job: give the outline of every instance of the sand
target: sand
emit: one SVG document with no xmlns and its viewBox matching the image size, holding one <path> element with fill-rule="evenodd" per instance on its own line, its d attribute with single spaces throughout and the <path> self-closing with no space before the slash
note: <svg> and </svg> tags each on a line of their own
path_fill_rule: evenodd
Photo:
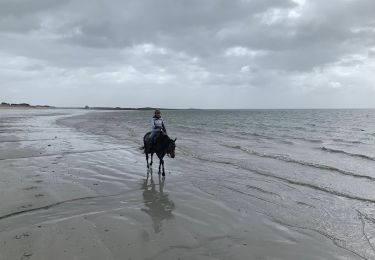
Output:
<svg viewBox="0 0 375 260">
<path fill-rule="evenodd" d="M 176 160 L 168 159 L 167 178 L 158 177 L 155 164 L 153 174 L 146 170 L 144 156 L 135 145 L 119 144 L 109 137 L 92 135 L 56 124 L 56 119 L 88 112 L 86 111 L 38 110 L 1 110 L 0 115 L 0 259 L 34 259 L 38 260 L 51 259 L 57 260 L 84 259 L 96 260 L 115 259 L 302 259 L 362 259 L 355 254 L 338 246 L 327 237 L 316 232 L 283 225 L 276 220 L 253 211 L 247 206 L 242 207 L 240 201 L 234 205 L 235 197 L 224 200 L 202 191 L 193 184 L 201 179 L 189 175 L 189 166 L 180 161 L 178 152 Z"/>
</svg>

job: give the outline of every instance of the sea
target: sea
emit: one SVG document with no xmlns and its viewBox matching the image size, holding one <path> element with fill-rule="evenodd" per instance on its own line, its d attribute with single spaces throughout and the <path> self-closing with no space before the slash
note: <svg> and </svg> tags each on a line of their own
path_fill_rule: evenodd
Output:
<svg viewBox="0 0 375 260">
<path fill-rule="evenodd" d="M 375 259 L 375 110 L 355 109 L 308 109 L 304 110 L 166 110 L 162 113 L 169 136 L 176 139 L 176 159 L 166 160 L 167 178 L 174 175 L 184 175 L 184 178 L 192 178 L 192 185 L 220 200 L 226 201 L 232 205 L 247 203 L 250 210 L 263 214 L 285 226 L 314 231 L 328 238 L 337 246 L 351 251 L 359 257 L 366 259 Z M 142 137 L 150 128 L 152 111 L 110 111 L 90 113 L 69 119 L 69 124 L 81 130 L 100 135 L 109 136 L 120 143 L 132 144 L 136 153 L 142 145 Z M 168 170 L 168 164 L 173 166 L 174 171 Z"/>
<path fill-rule="evenodd" d="M 165 194 L 170 193 L 170 200 L 174 198 L 174 212 L 168 212 L 202 227 L 213 224 L 208 219 L 217 224 L 206 230 L 229 230 L 234 221 L 226 218 L 228 208 L 236 212 L 236 218 L 241 224 L 255 215 L 262 220 L 260 227 L 250 227 L 254 222 L 250 221 L 239 229 L 258 228 L 274 241 L 289 244 L 304 251 L 308 249 L 309 243 L 304 242 L 312 234 L 322 237 L 336 248 L 348 252 L 356 258 L 342 258 L 338 256 L 330 259 L 375 259 L 375 109 L 297 109 L 293 110 L 161 110 L 169 136 L 176 139 L 176 157 L 165 159 L 166 183 L 173 184 L 164 188 Z M 134 161 L 138 168 L 132 168 L 133 175 L 122 175 L 136 180 L 148 176 L 146 165 L 142 149 L 144 134 L 150 130 L 153 111 L 87 111 L 53 110 L 5 111 L 2 114 L 3 127 L 9 127 L 10 122 L 28 119 L 26 127 L 12 129 L 13 133 L 28 131 L 39 138 L 45 137 L 52 128 L 46 123 L 37 128 L 32 126 L 56 116 L 61 128 L 56 128 L 67 141 L 75 136 L 63 129 L 67 127 L 75 130 L 88 140 L 95 136 L 96 147 L 113 147 L 113 144 L 126 148 L 126 154 L 134 154 Z M 117 166 L 109 165 L 98 169 L 117 168 L 116 176 L 132 166 L 121 162 L 120 149 L 103 152 L 103 162 L 110 162 L 110 157 L 116 157 Z M 164 220 L 158 208 L 152 218 L 158 219 L 158 233 L 162 232 L 161 224 Z M 263 242 L 262 247 L 277 251 L 281 250 Z M 72 153 L 84 160 L 86 154 Z M 86 143 L 75 141 L 83 150 Z M 238 234 L 233 233 L 231 239 L 235 241 Z M 197 193 L 196 204 L 192 192 Z M 310 255 L 310 259 L 324 259 Z M 300 232 L 291 234 L 291 229 Z M 255 230 L 251 237 L 257 237 Z M 4 129 L 3 136 L 9 130 Z M 154 164 L 154 176 L 157 168 Z M 126 185 L 126 179 L 120 179 Z M 39 121 L 33 120 L 36 115 Z M 292 259 L 300 259 L 299 255 Z M 93 166 L 96 161 L 90 161 Z"/>
</svg>

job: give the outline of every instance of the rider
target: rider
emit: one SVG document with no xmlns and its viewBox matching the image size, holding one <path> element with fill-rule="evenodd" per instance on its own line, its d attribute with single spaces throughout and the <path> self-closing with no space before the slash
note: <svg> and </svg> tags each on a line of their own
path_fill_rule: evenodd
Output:
<svg viewBox="0 0 375 260">
<path fill-rule="evenodd" d="M 151 121 L 152 127 L 151 133 L 149 138 L 148 141 L 148 147 L 151 147 L 151 145 L 156 134 L 161 131 L 165 134 L 167 134 L 167 132 L 164 123 L 162 116 L 161 118 L 161 113 L 160 109 L 156 109 L 153 116 Z"/>
</svg>

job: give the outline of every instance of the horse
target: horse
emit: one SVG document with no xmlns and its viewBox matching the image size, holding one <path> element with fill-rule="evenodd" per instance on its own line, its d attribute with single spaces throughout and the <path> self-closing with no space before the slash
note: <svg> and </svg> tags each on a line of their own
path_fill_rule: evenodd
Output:
<svg viewBox="0 0 375 260">
<path fill-rule="evenodd" d="M 146 156 L 147 167 L 149 170 L 152 165 L 153 161 L 153 154 L 156 153 L 156 154 L 159 159 L 159 170 L 158 174 L 160 175 L 161 171 L 161 166 L 162 168 L 162 176 L 165 176 L 164 161 L 163 159 L 166 154 L 173 158 L 175 157 L 175 143 L 177 139 L 177 138 L 173 140 L 168 137 L 165 133 L 161 131 L 158 136 L 155 136 L 153 145 L 152 143 L 150 148 L 149 146 L 148 148 L 148 139 L 151 133 L 152 132 L 149 132 L 145 134 L 143 139 L 144 145 L 144 152 Z M 148 156 L 150 153 L 151 155 L 151 161 L 149 165 Z"/>
</svg>

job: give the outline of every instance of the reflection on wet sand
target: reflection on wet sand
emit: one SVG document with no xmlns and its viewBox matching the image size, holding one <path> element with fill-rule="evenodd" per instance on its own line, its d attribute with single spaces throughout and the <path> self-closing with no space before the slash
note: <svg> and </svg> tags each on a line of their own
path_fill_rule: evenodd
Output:
<svg viewBox="0 0 375 260">
<path fill-rule="evenodd" d="M 153 222 L 154 229 L 155 233 L 159 233 L 162 229 L 163 220 L 167 220 L 173 218 L 172 212 L 175 208 L 175 205 L 173 201 L 169 199 L 169 194 L 163 192 L 165 180 L 164 176 L 162 179 L 159 174 L 159 190 L 156 189 L 156 185 L 154 182 L 152 174 L 148 174 L 146 180 L 145 178 L 142 184 L 143 194 L 143 198 L 145 207 L 141 209 L 150 216 Z"/>
</svg>

